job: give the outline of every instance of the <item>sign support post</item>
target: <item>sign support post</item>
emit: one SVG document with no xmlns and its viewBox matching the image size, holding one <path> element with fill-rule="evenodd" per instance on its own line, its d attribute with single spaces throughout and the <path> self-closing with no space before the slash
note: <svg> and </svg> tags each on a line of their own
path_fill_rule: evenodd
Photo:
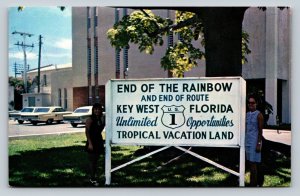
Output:
<svg viewBox="0 0 300 196">
<path fill-rule="evenodd" d="M 105 138 L 105 176 L 106 180 L 105 181 L 105 185 L 110 185 L 111 183 L 111 145 L 112 135 L 111 137 L 112 132 L 112 128 L 111 123 L 112 123 L 111 116 L 111 93 L 111 82 L 109 81 L 106 85 L 106 93 L 105 97 L 106 101 L 105 100 L 106 115 L 106 119 Z"/>
<path fill-rule="evenodd" d="M 241 94 L 240 103 L 240 109 L 239 109 L 241 114 L 240 117 L 240 146 L 239 144 L 240 152 L 240 156 L 239 175 L 240 175 L 239 180 L 239 186 L 245 186 L 245 134 L 246 126 L 245 128 L 246 110 L 246 82 L 243 80 L 241 80 L 240 89 L 240 96 Z"/>
<path fill-rule="evenodd" d="M 245 148 L 242 146 L 240 146 L 240 158 L 239 173 L 239 186 L 245 186 Z"/>
</svg>

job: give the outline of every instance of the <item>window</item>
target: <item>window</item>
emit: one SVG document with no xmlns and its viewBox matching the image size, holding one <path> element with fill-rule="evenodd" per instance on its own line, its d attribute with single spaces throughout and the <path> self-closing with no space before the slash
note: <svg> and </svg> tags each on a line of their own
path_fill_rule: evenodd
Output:
<svg viewBox="0 0 300 196">
<path fill-rule="evenodd" d="M 55 112 L 63 112 L 66 111 L 62 108 L 56 108 L 52 111 Z"/>
<path fill-rule="evenodd" d="M 87 8 L 87 28 L 88 30 L 91 26 L 91 20 L 90 16 L 91 16 L 90 12 L 90 8 L 88 6 Z"/>
<path fill-rule="evenodd" d="M 99 68 L 98 59 L 98 43 L 95 43 L 94 52 L 94 65 L 95 63 L 94 69 L 94 73 L 97 74 L 98 72 L 98 66 Z M 97 39 L 94 40 L 97 41 Z"/>
<path fill-rule="evenodd" d="M 94 27 L 97 27 L 98 25 L 98 16 L 97 7 L 94 7 Z"/>
<path fill-rule="evenodd" d="M 58 89 L 58 105 L 61 106 L 62 104 L 61 90 L 62 89 Z"/>
<path fill-rule="evenodd" d="M 119 8 L 115 8 L 115 23 L 118 22 L 119 22 L 119 14 L 120 16 L 119 12 L 120 12 Z"/>
<path fill-rule="evenodd" d="M 64 88 L 64 108 L 67 109 L 68 107 L 68 103 L 67 94 L 67 90 L 68 89 Z"/>
<path fill-rule="evenodd" d="M 77 109 L 73 112 L 76 113 L 88 113 L 89 111 L 89 109 Z"/>
<path fill-rule="evenodd" d="M 29 101 L 28 105 L 29 107 L 34 106 L 35 106 L 35 97 L 28 97 L 28 101 Z"/>
<path fill-rule="evenodd" d="M 178 40 L 182 42 L 183 42 L 183 39 L 180 33 L 178 33 Z"/>
<path fill-rule="evenodd" d="M 37 85 L 41 82 L 39 82 L 39 77 L 37 76 L 35 76 L 32 82 L 33 83 Z"/>
<path fill-rule="evenodd" d="M 123 62 L 124 72 L 123 75 L 124 73 L 124 77 L 125 79 L 128 75 L 128 47 L 125 47 L 123 50 Z"/>
<path fill-rule="evenodd" d="M 124 69 L 123 73 L 123 77 L 126 78 L 128 75 L 128 51 L 129 47 L 125 47 L 124 49 L 123 47 L 123 69 Z M 124 16 L 128 15 L 128 11 L 127 8 L 123 8 L 123 16 Z"/>
<path fill-rule="evenodd" d="M 50 108 L 46 107 L 48 108 L 38 108 L 34 111 L 37 113 L 49 112 Z"/>
<path fill-rule="evenodd" d="M 87 49 L 88 55 L 88 70 L 87 70 L 89 75 L 90 73 L 91 75 L 91 47 L 88 47 L 88 51 Z"/>
<path fill-rule="evenodd" d="M 170 31 L 168 37 L 168 46 L 173 46 L 173 39 L 174 39 L 173 35 L 173 31 Z"/>
<path fill-rule="evenodd" d="M 120 49 L 115 49 L 115 59 L 116 73 L 120 73 Z"/>
<path fill-rule="evenodd" d="M 47 86 L 47 75 L 45 73 L 43 76 L 43 86 Z"/>
<path fill-rule="evenodd" d="M 23 112 L 33 112 L 34 108 L 24 108 L 20 111 Z"/>
<path fill-rule="evenodd" d="M 116 78 L 120 78 L 120 49 L 115 49 L 115 62 L 116 74 Z M 120 13 L 120 9 L 119 8 L 115 8 L 115 23 L 119 22 Z"/>
<path fill-rule="evenodd" d="M 128 9 L 127 8 L 123 8 L 123 16 L 129 15 L 128 14 Z"/>
<path fill-rule="evenodd" d="M 99 61 L 98 54 L 98 39 L 97 34 L 98 18 L 98 12 L 97 7 L 94 7 L 94 70 L 95 82 L 97 83 L 98 72 L 99 66 L 98 59 Z"/>
</svg>

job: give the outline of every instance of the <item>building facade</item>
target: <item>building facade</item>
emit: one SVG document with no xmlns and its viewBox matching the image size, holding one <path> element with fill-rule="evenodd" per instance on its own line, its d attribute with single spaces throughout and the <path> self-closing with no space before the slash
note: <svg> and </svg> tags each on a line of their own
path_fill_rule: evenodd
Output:
<svg viewBox="0 0 300 196">
<path fill-rule="evenodd" d="M 170 73 L 161 68 L 160 61 L 164 55 L 168 44 L 171 44 L 179 38 L 173 34 L 164 38 L 164 46 L 160 47 L 156 47 L 152 55 L 141 53 L 136 45 L 130 45 L 130 49 L 124 48 L 120 51 L 112 47 L 106 35 L 108 29 L 112 28 L 113 24 L 121 19 L 124 15 L 128 14 L 134 10 L 123 8 L 91 7 L 76 7 L 72 9 L 73 51 L 73 89 L 74 107 L 80 106 L 84 103 L 89 105 L 95 102 L 100 102 L 104 104 L 104 87 L 107 81 L 111 79 L 149 78 L 163 78 L 170 77 Z M 193 71 L 185 74 L 189 77 L 194 76 L 202 76 L 205 71 L 204 62 L 200 62 L 201 66 L 196 67 Z M 174 11 L 166 10 L 160 10 L 153 13 L 165 17 L 174 18 Z"/>
<path fill-rule="evenodd" d="M 244 64 L 242 76 L 247 82 L 247 86 L 254 86 L 262 90 L 266 101 L 270 103 L 273 107 L 273 114 L 270 115 L 269 124 L 274 124 L 278 123 L 277 120 L 282 123 L 291 123 L 291 88 L 290 77 L 291 73 L 290 50 L 290 10 L 286 8 L 282 10 L 275 7 L 268 7 L 266 11 L 262 11 L 257 8 L 251 8 L 246 11 L 243 23 L 243 28 L 250 36 L 249 47 L 251 51 L 247 58 L 249 63 Z"/>
<path fill-rule="evenodd" d="M 160 59 L 164 56 L 167 44 L 173 44 L 178 38 L 175 34 L 166 36 L 164 40 L 164 46 L 156 47 L 152 55 L 141 53 L 136 45 L 130 45 L 130 48 L 125 48 L 119 51 L 112 47 L 106 35 L 107 30 L 111 28 L 115 22 L 119 21 L 124 15 L 128 14 L 134 10 L 123 8 L 90 7 L 74 7 L 72 10 L 72 23 L 73 55 L 71 81 L 72 83 L 71 92 L 67 94 L 73 97 L 71 102 L 74 110 L 78 106 L 89 105 L 98 102 L 104 104 L 105 98 L 105 85 L 108 80 L 113 79 L 148 78 L 163 78 L 170 77 L 169 71 L 164 71 L 160 64 Z M 267 8 L 265 12 L 253 6 L 246 11 L 243 24 L 243 29 L 250 35 L 249 47 L 252 52 L 247 56 L 248 62 L 243 65 L 243 71 L 242 76 L 247 82 L 248 87 L 253 86 L 262 91 L 265 98 L 273 107 L 273 113 L 270 115 L 269 124 L 276 124 L 278 119 L 283 123 L 291 123 L 290 88 L 290 14 L 290 9 Z M 201 77 L 205 76 L 205 62 L 200 60 L 198 66 L 189 72 L 185 73 L 185 77 Z M 163 17 L 174 18 L 174 12 L 167 10 L 156 10 L 155 13 Z"/>
<path fill-rule="evenodd" d="M 38 69 L 32 69 L 27 72 L 28 80 L 32 83 L 31 87 L 27 93 L 22 95 L 23 97 L 23 107 L 32 106 L 60 106 L 67 110 L 73 110 L 73 96 L 72 91 L 73 93 L 72 74 L 73 74 L 72 69 L 72 64 L 66 64 L 54 65 L 50 65 L 44 66 L 40 68 L 40 91 L 38 91 L 38 82 L 37 84 Z"/>
</svg>

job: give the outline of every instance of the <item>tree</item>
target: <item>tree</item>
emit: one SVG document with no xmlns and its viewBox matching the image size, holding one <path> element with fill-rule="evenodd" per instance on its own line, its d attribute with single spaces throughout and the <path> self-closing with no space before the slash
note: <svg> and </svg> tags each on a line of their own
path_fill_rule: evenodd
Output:
<svg viewBox="0 0 300 196">
<path fill-rule="evenodd" d="M 8 81 L 10 86 L 13 86 L 15 90 L 18 94 L 20 94 L 24 93 L 24 82 L 23 80 L 19 78 L 9 77 L 9 81 Z M 30 80 L 31 79 L 27 80 L 27 88 L 30 89 L 32 85 L 32 81 Z"/>
<path fill-rule="evenodd" d="M 169 9 L 176 10 L 176 21 L 154 15 L 151 11 L 144 8 L 134 8 L 139 10 L 134 11 L 128 16 L 124 16 L 121 21 L 117 22 L 113 28 L 109 29 L 107 33 L 112 45 L 119 49 L 126 47 L 128 48 L 130 43 L 138 44 L 140 51 L 144 51 L 147 53 L 152 54 L 154 50 L 154 45 L 163 45 L 163 37 L 173 32 L 180 33 L 181 40 L 168 48 L 165 55 L 161 61 L 161 65 L 172 72 L 174 76 L 182 77 L 184 72 L 189 70 L 197 65 L 197 60 L 206 58 L 206 77 L 219 76 L 241 76 L 242 72 L 242 62 L 246 60 L 245 55 L 251 51 L 247 48 L 248 35 L 242 32 L 242 23 L 247 7 L 184 7 L 182 8 L 153 8 L 156 9 Z M 198 37 L 205 49 L 205 53 L 198 48 L 195 48 L 192 43 L 193 39 L 198 41 Z"/>
<path fill-rule="evenodd" d="M 9 77 L 9 85 L 14 87 L 14 88 L 19 94 L 23 93 L 24 87 L 24 81 L 22 79 L 11 77 Z"/>
<path fill-rule="evenodd" d="M 204 31 L 205 39 L 206 43 L 205 47 L 206 55 L 206 76 L 241 76 L 242 72 L 242 23 L 244 16 L 244 14 L 247 8 L 242 8 L 236 7 L 228 8 L 225 7 L 221 8 L 207 8 L 203 9 Z"/>
<path fill-rule="evenodd" d="M 11 77 L 9 77 L 9 85 L 14 87 L 14 101 L 10 103 L 13 108 L 18 110 L 22 109 L 22 94 L 24 91 L 24 81 L 22 79 Z"/>
</svg>

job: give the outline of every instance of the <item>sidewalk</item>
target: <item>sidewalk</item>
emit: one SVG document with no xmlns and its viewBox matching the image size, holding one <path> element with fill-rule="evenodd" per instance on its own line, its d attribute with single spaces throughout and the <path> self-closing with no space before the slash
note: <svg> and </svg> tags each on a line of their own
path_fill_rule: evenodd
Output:
<svg viewBox="0 0 300 196">
<path fill-rule="evenodd" d="M 291 131 L 280 130 L 264 129 L 263 130 L 263 136 L 268 140 L 285 144 L 290 145 L 291 145 Z"/>
</svg>

